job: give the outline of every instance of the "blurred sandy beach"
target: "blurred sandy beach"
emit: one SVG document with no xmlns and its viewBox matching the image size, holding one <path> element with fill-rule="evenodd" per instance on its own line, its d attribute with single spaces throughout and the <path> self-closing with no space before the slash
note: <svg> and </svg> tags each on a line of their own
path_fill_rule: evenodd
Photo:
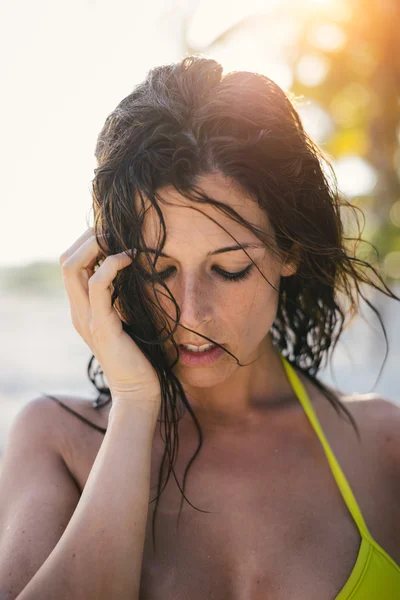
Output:
<svg viewBox="0 0 400 600">
<path fill-rule="evenodd" d="M 86 374 L 86 368 L 92 353 L 74 329 L 70 320 L 68 299 L 64 293 L 50 294 L 10 292 L 3 292 L 1 294 L 0 329 L 2 333 L 0 385 L 0 454 L 3 449 L 6 436 L 12 421 L 20 409 L 30 400 L 44 393 L 68 393 L 95 398 L 94 389 Z"/>
</svg>

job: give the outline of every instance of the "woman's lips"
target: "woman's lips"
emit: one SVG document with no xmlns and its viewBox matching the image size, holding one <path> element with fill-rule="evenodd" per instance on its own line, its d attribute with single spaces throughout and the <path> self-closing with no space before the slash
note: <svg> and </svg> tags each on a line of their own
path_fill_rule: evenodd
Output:
<svg viewBox="0 0 400 600">
<path fill-rule="evenodd" d="M 224 353 L 224 350 L 217 346 L 215 346 L 206 351 L 200 352 L 186 350 L 182 345 L 179 345 L 179 361 L 184 364 L 188 366 L 207 366 L 212 364 L 218 360 Z"/>
</svg>

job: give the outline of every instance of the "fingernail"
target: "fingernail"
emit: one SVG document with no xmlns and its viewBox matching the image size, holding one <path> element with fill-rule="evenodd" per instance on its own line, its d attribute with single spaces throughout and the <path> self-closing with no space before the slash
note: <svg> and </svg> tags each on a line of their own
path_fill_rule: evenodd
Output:
<svg viewBox="0 0 400 600">
<path fill-rule="evenodd" d="M 135 256 L 137 252 L 136 248 L 135 250 L 134 248 L 131 253 L 131 251 L 126 251 L 122 253 L 126 255 L 130 258 L 136 257 Z"/>
</svg>

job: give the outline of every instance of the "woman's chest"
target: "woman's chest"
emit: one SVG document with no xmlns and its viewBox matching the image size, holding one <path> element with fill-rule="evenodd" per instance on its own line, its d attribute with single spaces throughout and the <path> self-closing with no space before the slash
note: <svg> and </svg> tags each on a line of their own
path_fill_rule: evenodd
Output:
<svg viewBox="0 0 400 600">
<path fill-rule="evenodd" d="M 194 600 L 207 598 L 237 600 L 259 599 L 334 600 L 346 582 L 356 562 L 361 541 L 357 528 L 345 504 L 318 439 L 303 432 L 299 425 L 299 435 L 282 445 L 260 437 L 250 447 L 237 441 L 235 449 L 229 445 L 206 443 L 187 475 L 185 494 L 188 501 L 184 501 L 179 519 L 178 515 L 182 497 L 172 473 L 160 498 L 154 520 L 155 501 L 150 503 L 142 565 L 141 600 L 176 599 L 190 598 Z M 176 481 L 183 487 L 184 471 L 195 449 L 182 446 L 175 468 Z M 158 471 L 152 467 L 150 501 L 157 497 Z M 355 483 L 357 496 L 362 494 L 362 478 L 358 477 Z M 369 521 L 374 512 L 370 505 L 367 510 Z M 349 470 L 355 472 L 356 463 Z"/>
<path fill-rule="evenodd" d="M 300 455 L 295 466 L 288 458 L 276 458 L 276 465 L 262 468 L 262 459 L 245 473 L 236 465 L 227 476 L 223 465 L 212 473 L 194 469 L 188 478 L 185 494 L 195 508 L 184 502 L 179 520 L 178 515 L 181 496 L 172 476 L 160 499 L 153 530 L 154 503 L 150 504 L 143 558 L 140 600 L 162 600 L 190 598 L 194 600 L 207 598 L 237 600 L 245 600 L 262 598 L 308 600 L 334 599 L 348 578 L 356 560 L 360 543 L 359 534 L 328 471 L 324 470 L 317 456 Z M 156 488 L 152 488 L 151 499 L 156 496 Z M 155 549 L 153 545 L 153 532 L 155 536 Z"/>
</svg>

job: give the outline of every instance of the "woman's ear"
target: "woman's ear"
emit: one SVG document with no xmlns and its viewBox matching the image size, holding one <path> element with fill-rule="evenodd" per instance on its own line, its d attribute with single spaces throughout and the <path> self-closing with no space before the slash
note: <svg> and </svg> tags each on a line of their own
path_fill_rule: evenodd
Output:
<svg viewBox="0 0 400 600">
<path fill-rule="evenodd" d="M 282 262 L 281 275 L 283 277 L 291 276 L 296 273 L 300 263 L 301 256 L 301 252 L 299 247 L 297 244 L 293 244 L 293 247 L 287 252 L 285 260 Z"/>
</svg>

